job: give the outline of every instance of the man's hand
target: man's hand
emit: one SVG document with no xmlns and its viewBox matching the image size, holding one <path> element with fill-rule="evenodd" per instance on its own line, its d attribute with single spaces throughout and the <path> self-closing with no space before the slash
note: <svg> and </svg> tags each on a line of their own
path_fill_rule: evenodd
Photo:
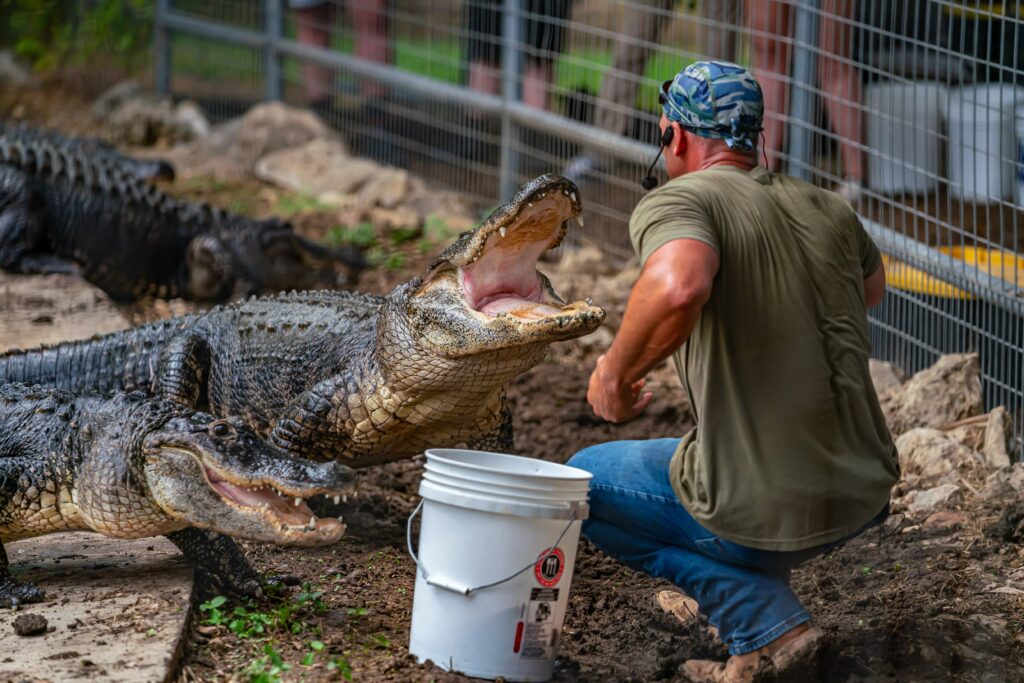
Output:
<svg viewBox="0 0 1024 683">
<path fill-rule="evenodd" d="M 609 376 L 604 360 L 605 356 L 601 355 L 597 360 L 597 365 L 590 378 L 587 399 L 597 416 L 612 422 L 624 422 L 637 416 L 646 408 L 653 398 L 653 392 L 639 393 L 645 384 L 643 379 L 634 382 L 631 386 L 623 384 L 618 378 Z"/>
</svg>

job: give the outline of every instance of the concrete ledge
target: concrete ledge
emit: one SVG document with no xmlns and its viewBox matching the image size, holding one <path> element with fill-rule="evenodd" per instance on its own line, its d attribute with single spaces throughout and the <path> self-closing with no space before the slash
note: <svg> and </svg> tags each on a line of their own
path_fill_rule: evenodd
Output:
<svg viewBox="0 0 1024 683">
<path fill-rule="evenodd" d="M 66 681 L 79 680 L 130 681 L 165 681 L 172 675 L 184 642 L 193 587 L 193 571 L 172 543 L 161 537 L 129 541 L 110 539 L 93 533 L 61 533 L 6 544 L 14 576 L 19 580 L 30 580 L 47 592 L 47 602 L 21 607 L 18 612 L 0 609 L 0 680 Z M 36 636 L 18 636 L 13 629 L 14 618 L 21 614 L 40 614 L 48 620 L 50 631 Z"/>
</svg>

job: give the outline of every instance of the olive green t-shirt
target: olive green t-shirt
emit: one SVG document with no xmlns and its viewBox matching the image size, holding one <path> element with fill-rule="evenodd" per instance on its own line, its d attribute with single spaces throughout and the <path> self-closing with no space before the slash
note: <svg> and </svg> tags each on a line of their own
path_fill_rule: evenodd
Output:
<svg viewBox="0 0 1024 683">
<path fill-rule="evenodd" d="M 727 540 L 758 549 L 792 551 L 835 541 L 856 532 L 884 508 L 899 471 L 897 454 L 870 378 L 864 279 L 878 268 L 882 258 L 851 207 L 836 195 L 795 179 L 757 168 L 749 172 L 730 166 L 720 166 L 676 178 L 645 196 L 633 212 L 629 229 L 633 245 L 642 262 L 668 241 L 693 238 L 714 248 L 721 261 L 710 296 L 689 339 L 674 356 L 697 426 L 683 438 L 669 468 L 672 485 L 683 504 L 701 525 Z"/>
</svg>

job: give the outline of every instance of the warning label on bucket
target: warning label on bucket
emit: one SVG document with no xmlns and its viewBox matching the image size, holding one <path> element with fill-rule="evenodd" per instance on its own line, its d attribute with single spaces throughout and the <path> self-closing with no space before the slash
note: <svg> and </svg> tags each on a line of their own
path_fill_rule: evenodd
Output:
<svg viewBox="0 0 1024 683">
<path fill-rule="evenodd" d="M 558 632 L 555 621 L 555 612 L 560 589 L 533 588 L 523 616 L 517 627 L 514 651 L 519 653 L 521 658 L 534 659 L 542 659 L 554 657 L 557 648 Z"/>
<path fill-rule="evenodd" d="M 545 587 L 552 587 L 557 584 L 563 573 L 565 566 L 564 552 L 559 548 L 548 549 L 541 553 L 535 567 L 535 576 L 538 583 Z"/>
</svg>

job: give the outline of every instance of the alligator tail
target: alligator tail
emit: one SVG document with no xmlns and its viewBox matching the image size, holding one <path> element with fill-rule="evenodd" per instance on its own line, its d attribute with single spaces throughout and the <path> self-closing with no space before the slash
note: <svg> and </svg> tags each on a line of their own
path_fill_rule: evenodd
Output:
<svg viewBox="0 0 1024 683">
<path fill-rule="evenodd" d="M 84 340 L 69 342 L 27 350 L 12 350 L 0 356 L 0 382 L 18 382 L 41 385 L 79 393 L 108 392 L 118 390 L 148 390 L 152 382 L 160 352 L 169 339 L 176 333 L 192 323 L 191 315 L 184 318 L 169 319 L 130 329 Z"/>
</svg>

